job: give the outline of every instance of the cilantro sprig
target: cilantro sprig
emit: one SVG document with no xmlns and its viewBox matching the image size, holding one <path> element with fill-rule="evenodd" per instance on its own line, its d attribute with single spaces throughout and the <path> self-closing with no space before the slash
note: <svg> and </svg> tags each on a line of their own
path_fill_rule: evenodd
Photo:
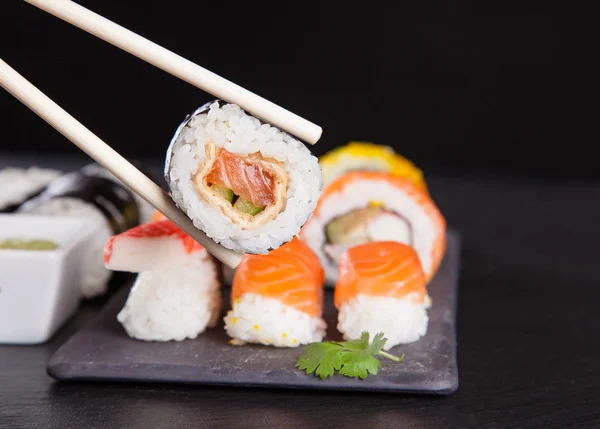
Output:
<svg viewBox="0 0 600 429">
<path fill-rule="evenodd" d="M 374 356 L 380 355 L 396 362 L 403 361 L 404 354 L 399 358 L 382 350 L 387 340 L 382 333 L 376 334 L 370 343 L 369 338 L 369 332 L 363 332 L 359 340 L 340 342 L 320 342 L 312 343 L 306 347 L 303 353 L 298 359 L 295 366 L 308 375 L 312 373 L 324 380 L 328 377 L 333 376 L 336 371 L 341 375 L 365 379 L 369 374 L 376 375 L 382 363 Z"/>
</svg>

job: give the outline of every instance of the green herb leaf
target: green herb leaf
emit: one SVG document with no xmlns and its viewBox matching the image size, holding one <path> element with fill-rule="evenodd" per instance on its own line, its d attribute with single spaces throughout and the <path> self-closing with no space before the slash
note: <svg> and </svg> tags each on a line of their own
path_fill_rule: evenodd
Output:
<svg viewBox="0 0 600 429">
<path fill-rule="evenodd" d="M 307 346 L 296 362 L 296 367 L 308 375 L 312 373 L 324 380 L 328 377 L 333 376 L 336 370 L 340 375 L 364 379 L 370 375 L 377 375 L 381 364 L 375 355 L 380 355 L 400 363 L 404 355 L 400 358 L 382 351 L 387 340 L 382 333 L 378 333 L 370 343 L 368 332 L 363 332 L 359 340 L 340 342 L 327 342 L 313 343 Z"/>
<path fill-rule="evenodd" d="M 304 370 L 307 375 L 313 372 L 322 379 L 332 376 L 334 372 L 339 370 L 343 364 L 344 355 L 344 351 L 340 346 L 335 343 L 313 343 L 307 346 L 304 352 L 297 361 L 296 366 L 299 370 Z"/>
<path fill-rule="evenodd" d="M 363 352 L 361 353 L 352 354 L 348 361 L 344 363 L 344 366 L 340 369 L 339 374 L 352 377 L 358 377 L 364 380 L 369 374 L 376 375 L 381 365 L 379 361 L 374 357 Z"/>
</svg>

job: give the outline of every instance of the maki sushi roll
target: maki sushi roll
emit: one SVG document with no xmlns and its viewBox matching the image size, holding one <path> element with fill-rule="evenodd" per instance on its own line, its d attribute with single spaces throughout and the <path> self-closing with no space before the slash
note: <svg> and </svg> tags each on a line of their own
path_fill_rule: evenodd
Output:
<svg viewBox="0 0 600 429">
<path fill-rule="evenodd" d="M 178 129 L 168 150 L 165 169 L 165 177 L 174 201 L 187 215 L 197 227 L 222 246 L 240 253 L 265 254 L 291 240 L 309 218 L 316 205 L 322 189 L 322 176 L 318 161 L 302 143 L 291 136 L 249 115 L 236 105 L 216 101 L 202 106 L 186 119 Z"/>
<path fill-rule="evenodd" d="M 256 343 L 278 347 L 294 347 L 320 341 L 325 335 L 326 324 L 321 317 L 323 308 L 323 287 L 324 273 L 315 254 L 299 239 L 295 238 L 267 255 L 245 255 L 234 275 L 231 297 L 233 306 L 224 319 L 227 334 L 233 338 L 232 344 Z"/>
<path fill-rule="evenodd" d="M 325 272 L 328 286 L 333 286 L 337 280 L 339 260 L 344 251 L 356 245 L 376 241 L 394 241 L 414 247 L 420 259 L 427 282 L 435 275 L 446 249 L 446 221 L 429 194 L 406 178 L 383 172 L 363 171 L 353 171 L 339 177 L 327 186 L 312 217 L 302 230 L 300 236 L 319 257 Z"/>
<path fill-rule="evenodd" d="M 104 267 L 102 258 L 105 243 L 112 235 L 121 233 L 139 224 L 139 216 L 138 207 L 132 194 L 127 189 L 111 180 L 105 178 L 89 176 L 80 171 L 76 171 L 61 176 L 50 182 L 43 191 L 33 198 L 20 205 L 16 211 L 20 213 L 47 215 L 82 217 L 88 219 L 95 229 L 90 239 L 85 265 L 84 275 L 81 288 L 84 298 L 93 298 L 104 294 L 108 287 L 108 283 L 111 277 L 111 272 Z"/>
<path fill-rule="evenodd" d="M 137 227 L 111 238 L 106 244 L 104 258 L 105 267 L 112 270 L 139 273 L 124 305 L 117 318 L 129 336 L 138 340 L 151 341 L 178 341 L 195 338 L 209 328 L 217 325 L 221 309 L 221 295 L 217 264 L 204 248 L 169 220 L 158 220 Z"/>
<path fill-rule="evenodd" d="M 360 339 L 362 332 L 368 332 L 372 337 L 383 331 L 388 339 L 383 349 L 388 350 L 396 345 L 414 342 L 426 334 L 428 325 L 426 279 L 419 258 L 414 249 L 409 246 L 395 242 L 372 242 L 356 246 L 343 253 L 339 266 L 339 276 L 334 294 L 334 302 L 338 312 L 338 329 L 347 341 Z"/>
<path fill-rule="evenodd" d="M 336 148 L 322 156 L 319 161 L 321 165 L 325 187 L 337 178 L 351 171 L 380 171 L 385 172 L 411 180 L 420 189 L 427 191 L 426 185 L 422 171 L 415 166 L 411 161 L 401 156 L 390 147 L 366 142 L 351 142 L 346 145 Z"/>
</svg>

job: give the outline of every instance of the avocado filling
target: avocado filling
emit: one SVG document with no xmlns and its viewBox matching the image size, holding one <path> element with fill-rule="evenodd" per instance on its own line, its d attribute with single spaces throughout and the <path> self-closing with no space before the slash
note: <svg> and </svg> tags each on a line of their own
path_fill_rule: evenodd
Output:
<svg viewBox="0 0 600 429">
<path fill-rule="evenodd" d="M 214 184 L 210 186 L 214 190 L 220 195 L 227 201 L 232 204 L 233 208 L 242 213 L 248 214 L 254 216 L 264 210 L 265 206 L 258 206 L 254 205 L 251 201 L 244 199 L 238 196 L 230 189 L 220 185 Z"/>
<path fill-rule="evenodd" d="M 215 184 L 211 185 L 211 187 L 226 200 L 232 204 L 235 197 L 234 191 L 224 186 L 223 186 Z"/>
<path fill-rule="evenodd" d="M 387 210 L 381 206 L 370 206 L 355 210 L 335 218 L 328 223 L 325 228 L 326 236 L 326 242 L 324 246 L 324 252 L 331 259 L 337 262 L 341 256 L 348 248 L 371 241 L 397 241 L 405 244 L 412 245 L 412 228 L 409 222 L 398 214 Z"/>
<path fill-rule="evenodd" d="M 384 211 L 380 208 L 372 207 L 366 207 L 351 212 L 333 219 L 333 220 L 326 225 L 326 234 L 329 242 L 336 245 L 353 245 L 369 241 L 366 230 L 366 224 L 378 216 Z"/>
<path fill-rule="evenodd" d="M 240 212 L 249 214 L 253 216 L 259 213 L 264 210 L 265 206 L 256 206 L 251 202 L 242 198 L 238 198 L 234 204 L 233 207 Z"/>
</svg>

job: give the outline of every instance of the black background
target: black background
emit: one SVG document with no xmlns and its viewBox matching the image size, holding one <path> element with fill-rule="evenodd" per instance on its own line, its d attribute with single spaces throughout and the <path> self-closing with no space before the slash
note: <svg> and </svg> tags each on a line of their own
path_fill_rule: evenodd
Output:
<svg viewBox="0 0 600 429">
<path fill-rule="evenodd" d="M 470 4 L 458 1 L 361 2 L 353 5 L 349 2 L 278 2 L 275 8 L 260 2 L 212 2 L 185 0 L 107 1 L 83 0 L 79 3 L 234 82 L 324 127 L 324 135 L 313 151 L 318 155 L 333 147 L 355 139 L 390 145 L 429 172 L 445 170 L 465 172 L 499 171 L 515 175 L 598 176 L 591 150 L 598 133 L 594 129 L 595 116 L 587 108 L 586 59 L 596 54 L 585 20 L 591 14 L 565 6 L 555 10 L 546 3 L 502 7 L 503 3 Z M 171 136 L 186 114 L 214 97 L 20 0 L 3 0 L 0 23 L 0 57 L 126 157 L 162 156 Z M 3 129 L 0 150 L 78 152 L 75 147 L 3 90 L 0 94 L 0 115 Z"/>
</svg>

